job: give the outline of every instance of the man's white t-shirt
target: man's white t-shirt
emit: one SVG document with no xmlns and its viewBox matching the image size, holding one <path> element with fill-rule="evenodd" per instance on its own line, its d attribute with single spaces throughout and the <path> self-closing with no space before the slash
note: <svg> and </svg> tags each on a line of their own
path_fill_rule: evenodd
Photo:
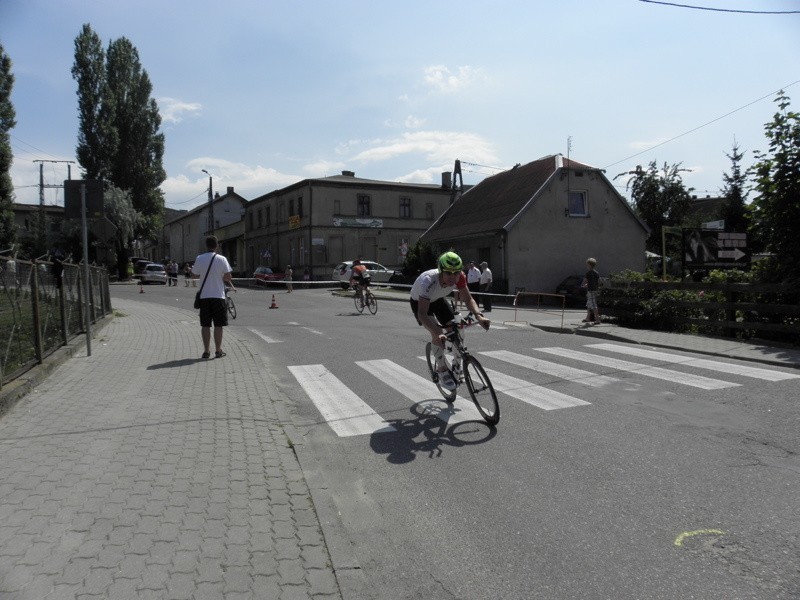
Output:
<svg viewBox="0 0 800 600">
<path fill-rule="evenodd" d="M 225 286 L 223 278 L 225 273 L 230 273 L 232 270 L 226 257 L 222 255 L 212 252 L 208 252 L 197 256 L 192 269 L 192 273 L 199 275 L 201 284 L 206 275 L 210 260 L 214 258 L 208 277 L 202 288 L 200 298 L 225 298 Z"/>
<path fill-rule="evenodd" d="M 469 269 L 467 275 L 467 279 L 469 284 L 474 283 L 479 283 L 481 275 L 481 271 L 475 265 L 473 267 Z"/>
<path fill-rule="evenodd" d="M 487 266 L 481 274 L 480 281 L 481 285 L 492 283 L 492 272 Z"/>
<path fill-rule="evenodd" d="M 461 272 L 454 286 L 442 286 L 439 275 L 439 271 L 436 268 L 422 273 L 417 279 L 411 288 L 410 295 L 411 299 L 417 301 L 421 298 L 426 298 L 433 302 L 448 295 L 456 288 L 463 289 L 467 287 L 466 276 Z"/>
</svg>

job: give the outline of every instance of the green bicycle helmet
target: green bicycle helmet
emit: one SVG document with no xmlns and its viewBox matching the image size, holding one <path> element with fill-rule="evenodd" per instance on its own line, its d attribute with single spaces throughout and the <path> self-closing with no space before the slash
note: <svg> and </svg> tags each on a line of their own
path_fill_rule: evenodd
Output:
<svg viewBox="0 0 800 600">
<path fill-rule="evenodd" d="M 459 255 L 452 251 L 448 251 L 440 256 L 438 260 L 438 268 L 440 272 L 456 273 L 462 271 L 463 262 Z"/>
</svg>

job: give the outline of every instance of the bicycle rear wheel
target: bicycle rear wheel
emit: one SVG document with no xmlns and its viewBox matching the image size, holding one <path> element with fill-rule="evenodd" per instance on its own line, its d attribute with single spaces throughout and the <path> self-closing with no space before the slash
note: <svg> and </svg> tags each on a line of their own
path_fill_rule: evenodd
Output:
<svg viewBox="0 0 800 600">
<path fill-rule="evenodd" d="M 362 313 L 365 307 L 364 302 L 361 296 L 356 292 L 355 296 L 354 297 L 354 302 L 356 310 L 360 313 Z"/>
<path fill-rule="evenodd" d="M 466 358 L 464 365 L 464 375 L 468 390 L 476 407 L 486 422 L 490 425 L 494 425 L 499 421 L 500 415 L 499 405 L 495 391 L 485 371 L 479 362 L 474 357 L 470 356 Z"/>
<path fill-rule="evenodd" d="M 234 302 L 231 297 L 226 297 L 226 307 L 228 311 L 232 318 L 232 319 L 236 319 L 237 311 L 236 313 L 236 308 Z"/>
<path fill-rule="evenodd" d="M 439 391 L 443 397 L 448 403 L 452 403 L 455 399 L 456 395 L 456 390 L 448 390 L 440 385 L 439 378 L 436 368 L 436 361 L 433 352 L 432 343 L 428 342 L 426 345 L 426 358 L 432 380 L 436 385 Z"/>
<path fill-rule="evenodd" d="M 367 292 L 365 298 L 367 307 L 370 313 L 374 315 L 377 311 L 377 300 L 371 292 Z"/>
</svg>

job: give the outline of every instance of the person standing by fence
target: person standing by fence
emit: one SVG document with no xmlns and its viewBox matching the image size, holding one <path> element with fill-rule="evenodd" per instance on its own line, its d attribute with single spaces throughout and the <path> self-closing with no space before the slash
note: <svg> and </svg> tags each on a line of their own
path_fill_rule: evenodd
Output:
<svg viewBox="0 0 800 600">
<path fill-rule="evenodd" d="M 492 286 L 492 273 L 486 261 L 480 263 L 481 273 L 479 284 L 481 292 L 483 292 L 482 299 L 483 308 L 484 312 L 490 312 L 492 307 L 492 300 L 489 294 Z"/>
<path fill-rule="evenodd" d="M 597 261 L 593 258 L 588 258 L 586 262 L 588 270 L 580 286 L 586 289 L 586 297 L 587 317 L 581 322 L 592 324 L 596 324 L 600 323 L 600 317 L 597 299 L 599 288 L 599 275 L 595 268 Z"/>
</svg>

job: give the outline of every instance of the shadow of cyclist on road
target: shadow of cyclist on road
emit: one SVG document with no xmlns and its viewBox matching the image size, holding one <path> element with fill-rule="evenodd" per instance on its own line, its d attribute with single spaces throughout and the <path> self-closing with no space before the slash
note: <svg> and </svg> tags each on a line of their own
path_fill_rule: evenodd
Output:
<svg viewBox="0 0 800 600">
<path fill-rule="evenodd" d="M 496 429 L 489 427 L 483 420 L 463 421 L 450 425 L 445 421 L 456 412 L 452 406 L 440 400 L 424 400 L 412 406 L 411 411 L 417 416 L 407 419 L 393 419 L 387 421 L 396 431 L 384 431 L 373 433 L 370 439 L 370 446 L 377 453 L 387 455 L 387 462 L 394 464 L 402 464 L 412 462 L 418 454 L 427 454 L 428 458 L 440 457 L 445 446 L 458 447 L 487 442 L 496 435 Z"/>
</svg>

